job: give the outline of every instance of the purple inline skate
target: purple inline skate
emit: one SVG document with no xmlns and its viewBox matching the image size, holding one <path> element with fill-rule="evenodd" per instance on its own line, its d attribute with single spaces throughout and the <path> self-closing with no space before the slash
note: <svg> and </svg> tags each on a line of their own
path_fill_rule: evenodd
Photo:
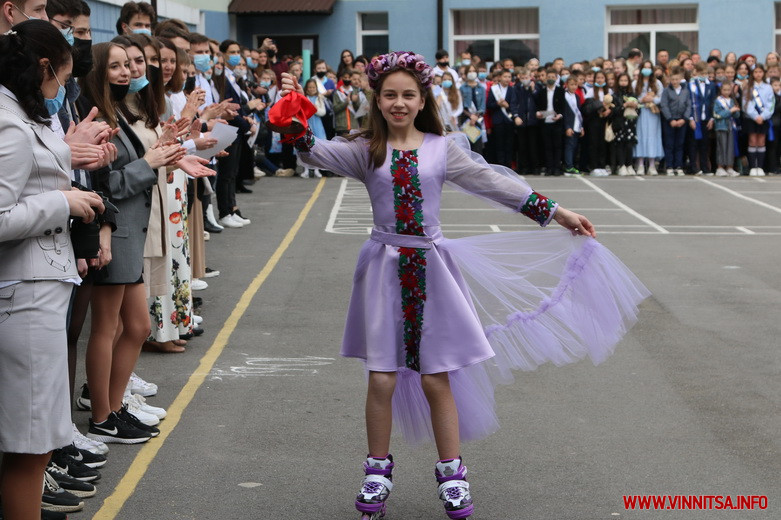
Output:
<svg viewBox="0 0 781 520">
<path fill-rule="evenodd" d="M 362 483 L 361 489 L 356 499 L 355 504 L 356 509 L 362 513 L 361 520 L 377 520 L 384 517 L 386 512 L 386 501 L 393 487 L 392 478 L 392 470 L 394 466 L 392 455 L 389 455 L 383 459 L 368 457 L 364 463 L 365 476 Z"/>
<path fill-rule="evenodd" d="M 438 492 L 439 498 L 443 501 L 446 513 L 451 520 L 464 519 L 472 515 L 474 508 L 473 502 L 469 490 L 469 483 L 466 481 L 467 469 L 462 463 L 461 458 L 445 460 L 440 461 L 436 464 L 435 473 L 436 478 L 439 483 Z"/>
</svg>

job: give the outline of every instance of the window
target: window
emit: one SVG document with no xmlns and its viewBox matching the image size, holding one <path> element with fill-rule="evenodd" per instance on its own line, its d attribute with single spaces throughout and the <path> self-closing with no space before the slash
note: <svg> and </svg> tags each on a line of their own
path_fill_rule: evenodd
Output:
<svg viewBox="0 0 781 520">
<path fill-rule="evenodd" d="M 510 57 L 516 65 L 524 64 L 533 57 L 539 57 L 539 8 L 520 8 L 518 9 L 501 9 L 455 10 L 451 11 L 451 63 L 460 62 L 460 54 L 467 51 L 480 57 L 483 62 L 492 62 Z"/>
<path fill-rule="evenodd" d="M 774 30 L 775 38 L 775 47 L 777 53 L 781 49 L 781 3 L 775 3 L 775 32 Z"/>
<path fill-rule="evenodd" d="M 357 54 L 363 54 L 370 58 L 375 55 L 389 53 L 388 12 L 376 13 L 358 13 Z"/>
<path fill-rule="evenodd" d="M 689 50 L 695 52 L 698 48 L 698 12 L 696 6 L 673 6 L 662 8 L 608 8 L 607 17 L 607 56 L 611 58 L 626 56 L 632 48 L 638 48 L 643 52 L 645 57 L 654 60 L 658 50 L 667 50 L 673 59 L 681 50 Z"/>
</svg>

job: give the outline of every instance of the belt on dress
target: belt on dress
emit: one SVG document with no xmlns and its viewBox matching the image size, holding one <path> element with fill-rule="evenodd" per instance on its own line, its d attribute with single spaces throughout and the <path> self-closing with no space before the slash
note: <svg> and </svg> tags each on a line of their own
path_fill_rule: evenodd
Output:
<svg viewBox="0 0 781 520">
<path fill-rule="evenodd" d="M 441 242 L 444 238 L 438 230 L 433 236 L 425 235 L 421 236 L 415 235 L 409 235 L 383 232 L 376 229 L 372 229 L 370 238 L 375 241 L 380 243 L 397 247 L 403 247 L 419 249 L 430 249 L 435 245 Z"/>
</svg>

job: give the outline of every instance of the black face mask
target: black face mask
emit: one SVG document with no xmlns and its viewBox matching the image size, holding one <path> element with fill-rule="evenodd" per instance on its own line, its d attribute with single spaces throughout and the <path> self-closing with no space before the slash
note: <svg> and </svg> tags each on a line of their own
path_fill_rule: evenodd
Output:
<svg viewBox="0 0 781 520">
<path fill-rule="evenodd" d="M 272 49 L 268 49 L 266 50 L 267 56 L 270 59 L 274 57 L 275 57 L 276 53 L 277 52 Z"/>
<path fill-rule="evenodd" d="M 347 87 L 351 86 L 351 80 L 343 80 L 343 84 L 346 88 Z"/>
<path fill-rule="evenodd" d="M 92 40 L 84 39 L 74 38 L 74 43 L 72 48 L 73 60 L 73 68 L 72 72 L 73 76 L 78 78 L 86 76 L 92 69 L 93 65 L 93 61 L 91 49 Z"/>
<path fill-rule="evenodd" d="M 117 102 L 121 102 L 126 96 L 129 90 L 129 84 L 121 85 L 117 84 L 109 83 L 110 88 L 113 99 Z"/>
<path fill-rule="evenodd" d="M 146 74 L 147 78 L 153 86 L 159 85 L 162 80 L 162 76 L 160 68 L 149 63 L 146 69 Z"/>
<path fill-rule="evenodd" d="M 186 92 L 192 92 L 195 88 L 195 78 L 196 77 L 192 76 L 186 79 L 183 90 Z"/>
<path fill-rule="evenodd" d="M 448 67 L 449 65 L 449 61 L 445 61 L 441 62 L 437 62 L 440 67 Z"/>
<path fill-rule="evenodd" d="M 322 79 L 326 74 L 327 73 L 323 71 L 319 71 L 317 72 L 316 73 L 317 77 Z"/>
</svg>

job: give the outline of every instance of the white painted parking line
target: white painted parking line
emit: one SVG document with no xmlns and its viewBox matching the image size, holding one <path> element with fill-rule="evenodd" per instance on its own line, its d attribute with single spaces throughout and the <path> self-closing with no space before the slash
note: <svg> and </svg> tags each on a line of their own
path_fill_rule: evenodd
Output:
<svg viewBox="0 0 781 520">
<path fill-rule="evenodd" d="M 334 233 L 334 224 L 341 207 L 345 192 L 347 187 L 348 179 L 344 178 L 346 179 L 342 179 L 337 196 L 326 226 L 325 231 L 327 232 Z"/>
<path fill-rule="evenodd" d="M 492 231 L 498 233 L 502 231 L 498 225 L 490 225 L 489 227 Z"/>
<path fill-rule="evenodd" d="M 580 176 L 580 180 L 614 204 L 636 218 L 644 222 L 655 229 L 660 233 L 665 234 L 669 234 L 668 230 L 639 213 L 600 188 L 595 184 L 589 180 Z"/>
<path fill-rule="evenodd" d="M 781 208 L 772 205 L 751 197 L 749 197 L 739 192 L 726 187 L 712 181 L 700 178 L 695 179 L 699 181 L 714 187 L 741 199 L 751 202 L 757 205 L 778 213 L 781 213 Z"/>
<path fill-rule="evenodd" d="M 745 227 L 741 226 L 737 226 L 736 229 L 747 234 L 755 234 L 757 233 Z"/>
</svg>

